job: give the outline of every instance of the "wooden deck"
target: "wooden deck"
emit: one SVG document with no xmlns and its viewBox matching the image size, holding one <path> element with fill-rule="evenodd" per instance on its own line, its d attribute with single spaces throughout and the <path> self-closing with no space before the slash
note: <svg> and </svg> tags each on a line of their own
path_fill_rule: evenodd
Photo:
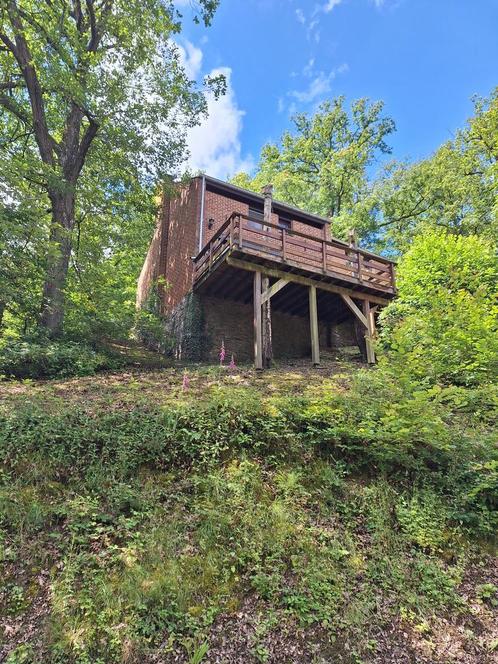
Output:
<svg viewBox="0 0 498 664">
<path fill-rule="evenodd" d="M 389 301 L 396 293 L 394 263 L 384 258 L 335 240 L 328 240 L 285 228 L 234 212 L 194 259 L 194 289 L 204 282 L 224 262 L 247 269 L 256 268 L 271 275 L 273 270 L 294 275 L 295 280 L 301 278 L 315 281 L 318 287 L 343 289 L 372 295 L 372 301 L 382 298 Z"/>
</svg>

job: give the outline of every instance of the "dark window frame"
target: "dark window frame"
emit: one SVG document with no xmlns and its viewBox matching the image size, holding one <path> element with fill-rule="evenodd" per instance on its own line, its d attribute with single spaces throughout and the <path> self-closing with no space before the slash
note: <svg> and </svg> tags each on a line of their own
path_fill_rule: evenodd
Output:
<svg viewBox="0 0 498 664">
<path fill-rule="evenodd" d="M 278 217 L 278 226 L 287 230 L 291 231 L 293 226 L 293 222 L 291 218 L 288 216 L 279 214 Z"/>
<path fill-rule="evenodd" d="M 248 221 L 248 226 L 257 230 L 262 230 L 263 228 L 264 216 L 264 212 L 262 207 L 260 208 L 249 204 L 248 212 L 248 216 L 259 219 L 261 220 L 256 222 L 253 218 Z"/>
</svg>

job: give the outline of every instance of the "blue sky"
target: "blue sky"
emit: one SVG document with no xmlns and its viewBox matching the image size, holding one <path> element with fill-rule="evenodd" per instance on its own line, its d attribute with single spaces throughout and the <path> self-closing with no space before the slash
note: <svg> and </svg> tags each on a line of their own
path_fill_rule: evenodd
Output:
<svg viewBox="0 0 498 664">
<path fill-rule="evenodd" d="M 472 113 L 472 94 L 488 95 L 498 83 L 498 0 L 270 0 L 222 0 L 210 29 L 191 24 L 189 0 L 176 0 L 185 17 L 185 29 L 179 40 L 186 68 L 197 80 L 212 72 L 223 71 L 229 83 L 227 95 L 218 102 L 210 101 L 210 116 L 189 138 L 191 154 L 189 165 L 224 179 L 238 171 L 253 168 L 265 142 L 278 140 L 281 133 L 292 125 L 290 118 L 293 112 L 312 112 L 321 101 L 343 93 L 348 101 L 364 96 L 385 101 L 385 112 L 396 121 L 397 131 L 390 141 L 395 159 L 419 159 L 429 155 L 458 129 Z"/>
</svg>

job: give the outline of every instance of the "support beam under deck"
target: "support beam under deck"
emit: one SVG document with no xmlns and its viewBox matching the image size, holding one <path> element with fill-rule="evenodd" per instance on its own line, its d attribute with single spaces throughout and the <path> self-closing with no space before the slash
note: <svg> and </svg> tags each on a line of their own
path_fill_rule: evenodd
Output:
<svg viewBox="0 0 498 664">
<path fill-rule="evenodd" d="M 254 272 L 253 291 L 254 317 L 254 349 L 255 367 L 258 371 L 263 369 L 262 336 L 262 318 L 261 295 L 261 272 Z"/>
</svg>

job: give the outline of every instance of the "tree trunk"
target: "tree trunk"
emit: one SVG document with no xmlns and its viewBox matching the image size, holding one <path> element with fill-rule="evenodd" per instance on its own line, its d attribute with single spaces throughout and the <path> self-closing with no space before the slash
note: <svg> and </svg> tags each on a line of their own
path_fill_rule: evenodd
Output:
<svg viewBox="0 0 498 664">
<path fill-rule="evenodd" d="M 49 194 L 52 205 L 52 220 L 50 236 L 50 247 L 47 259 L 47 266 L 40 317 L 39 326 L 51 339 L 61 335 L 64 315 L 64 291 L 68 270 L 72 244 L 72 232 L 74 224 L 75 201 L 73 192 L 63 193 L 58 192 Z"/>
</svg>

